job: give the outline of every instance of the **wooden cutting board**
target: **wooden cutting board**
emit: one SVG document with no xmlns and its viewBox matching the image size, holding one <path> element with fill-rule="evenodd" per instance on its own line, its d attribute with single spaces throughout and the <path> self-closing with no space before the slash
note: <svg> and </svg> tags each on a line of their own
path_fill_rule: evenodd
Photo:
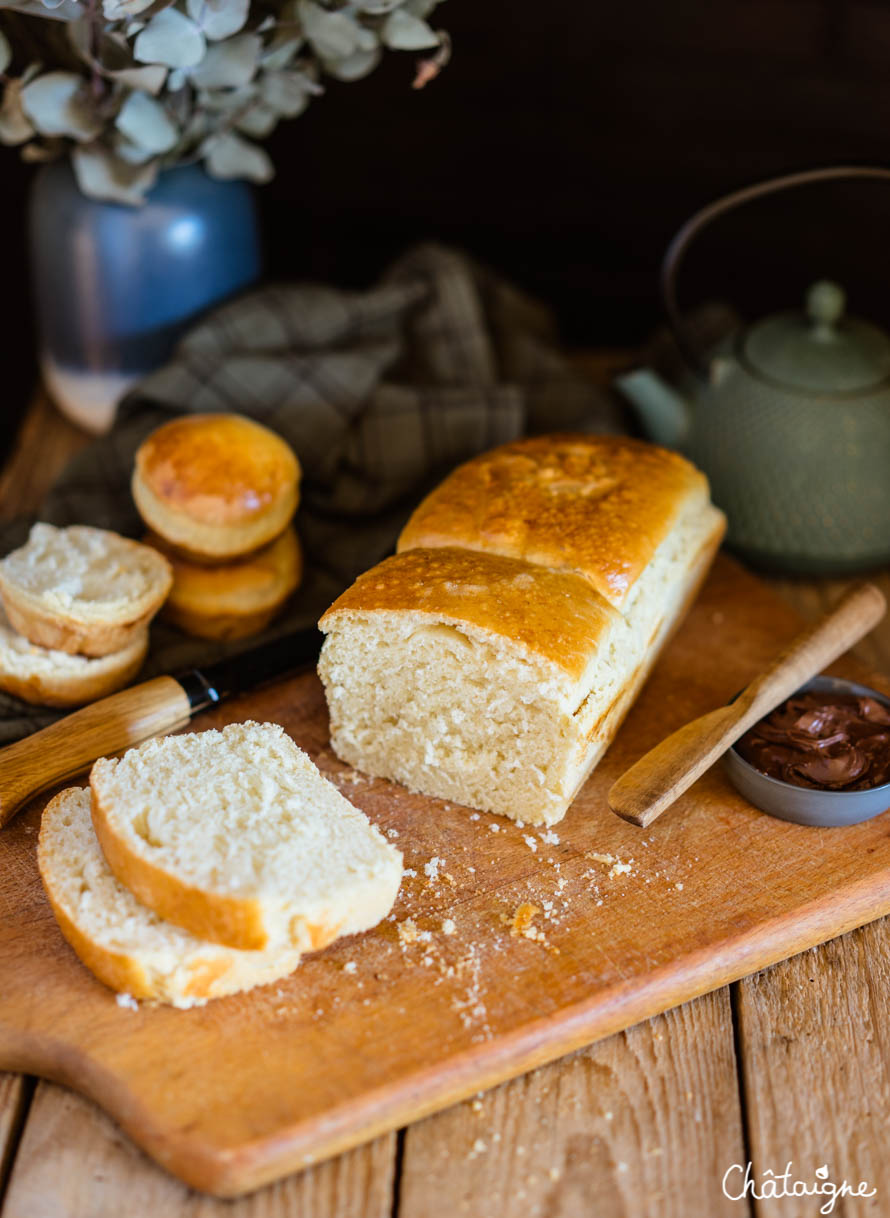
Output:
<svg viewBox="0 0 890 1218">
<path fill-rule="evenodd" d="M 309 957 L 287 981 L 190 1011 L 122 1008 L 79 962 L 60 936 L 42 892 L 34 858 L 42 800 L 0 833 L 0 1067 L 44 1075 L 82 1091 L 106 1109 L 150 1156 L 191 1185 L 223 1196 L 244 1192 L 431 1112 L 633 1023 L 890 912 L 890 815 L 847 829 L 806 829 L 761 815 L 732 791 L 718 765 L 649 830 L 638 830 L 609 814 L 604 796 L 618 772 L 682 722 L 728 699 L 799 626 L 799 618 L 762 584 L 728 559 L 720 559 L 687 621 L 660 662 L 608 754 L 560 825 L 544 832 L 420 796 L 348 770 L 330 752 L 322 690 L 312 673 L 244 697 L 196 720 L 198 729 L 246 718 L 276 720 L 403 850 L 407 871 L 393 916 L 374 931 Z M 861 679 L 868 676 L 851 661 L 832 670 Z"/>
</svg>

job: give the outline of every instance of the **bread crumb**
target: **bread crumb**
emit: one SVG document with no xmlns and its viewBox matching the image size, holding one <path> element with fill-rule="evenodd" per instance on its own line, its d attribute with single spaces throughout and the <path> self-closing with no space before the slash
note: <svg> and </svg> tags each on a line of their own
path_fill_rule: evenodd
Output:
<svg viewBox="0 0 890 1218">
<path fill-rule="evenodd" d="M 592 852 L 588 852 L 585 857 L 591 858 L 593 860 L 608 865 L 614 864 L 617 861 L 614 855 Z"/>
<path fill-rule="evenodd" d="M 449 936 L 454 934 L 456 930 L 456 925 L 453 919 L 447 918 L 442 921 L 441 929 L 444 934 Z"/>
<path fill-rule="evenodd" d="M 684 884 L 681 882 L 677 882 L 675 886 L 675 887 L 678 891 L 682 891 L 684 888 Z"/>
<path fill-rule="evenodd" d="M 416 877 L 417 871 L 413 868 L 405 868 L 403 871 L 403 876 L 409 878 Z"/>
<path fill-rule="evenodd" d="M 398 831 L 394 828 L 390 828 L 386 830 L 386 836 L 391 839 L 395 839 L 399 837 Z"/>
<path fill-rule="evenodd" d="M 477 1138 L 474 1142 L 467 1159 L 472 1159 L 487 1151 L 487 1146 L 483 1139 Z"/>
<path fill-rule="evenodd" d="M 116 994 L 116 1003 L 120 1008 L 135 1011 L 139 1011 L 139 1004 L 133 996 L 126 992 Z"/>
<path fill-rule="evenodd" d="M 440 866 L 444 866 L 445 860 L 437 856 L 433 856 L 424 866 L 424 871 L 429 880 L 434 883 L 438 880 L 438 873 Z"/>
<path fill-rule="evenodd" d="M 542 912 L 539 907 L 529 902 L 522 902 L 512 916 L 505 914 L 500 915 L 501 922 L 510 928 L 511 937 L 521 937 L 535 941 L 544 939 L 543 932 L 534 925 L 534 918 Z"/>
<path fill-rule="evenodd" d="M 500 832 L 501 828 L 499 824 L 493 822 L 488 825 L 488 830 L 495 833 Z"/>
<path fill-rule="evenodd" d="M 540 834 L 541 840 L 547 844 L 557 845 L 561 842 L 558 834 L 551 830 L 548 830 Z"/>
<path fill-rule="evenodd" d="M 561 1170 L 556 1167 L 549 1167 L 547 1174 L 550 1180 L 554 1181 L 558 1181 L 561 1176 Z"/>
<path fill-rule="evenodd" d="M 478 821 L 480 818 L 480 814 L 477 812 L 473 812 L 469 818 L 472 821 Z"/>
<path fill-rule="evenodd" d="M 418 938 L 418 930 L 416 924 L 413 919 L 408 918 L 397 925 L 397 931 L 400 944 L 405 945 L 411 943 L 416 942 Z"/>
<path fill-rule="evenodd" d="M 350 974 L 354 974 L 357 970 L 357 966 L 354 961 L 350 961 L 345 963 L 343 967 L 343 971 Z"/>
<path fill-rule="evenodd" d="M 478 1113 L 478 1112 L 482 1111 L 483 1105 L 481 1100 L 477 1098 L 472 1101 L 471 1106 L 471 1110 Z"/>
<path fill-rule="evenodd" d="M 529 835 L 525 835 L 523 839 L 533 854 L 537 852 L 537 842 L 533 836 Z"/>
</svg>

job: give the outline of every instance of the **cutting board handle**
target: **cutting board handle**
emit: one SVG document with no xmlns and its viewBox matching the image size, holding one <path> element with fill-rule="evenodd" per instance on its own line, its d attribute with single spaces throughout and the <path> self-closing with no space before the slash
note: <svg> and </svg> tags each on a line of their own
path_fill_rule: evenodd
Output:
<svg viewBox="0 0 890 1218">
<path fill-rule="evenodd" d="M 191 711 L 188 698 L 180 683 L 170 676 L 161 676 L 95 702 L 20 741 L 0 750 L 0 828 L 33 796 L 83 772 L 96 758 L 114 754 L 154 736 L 175 730 L 189 722 Z"/>
</svg>

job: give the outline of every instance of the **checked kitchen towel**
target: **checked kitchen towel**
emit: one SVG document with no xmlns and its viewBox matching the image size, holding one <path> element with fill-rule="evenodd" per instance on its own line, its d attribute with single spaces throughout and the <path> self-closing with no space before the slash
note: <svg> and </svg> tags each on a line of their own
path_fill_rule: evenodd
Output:
<svg viewBox="0 0 890 1218">
<path fill-rule="evenodd" d="M 306 555 L 306 579 L 286 610 L 261 637 L 227 645 L 192 639 L 161 623 L 152 627 L 152 645 L 141 679 L 196 664 L 312 623 L 357 574 L 385 556 L 418 499 L 452 467 L 476 453 L 529 432 L 568 430 L 619 431 L 620 414 L 610 398 L 574 372 L 558 348 L 553 319 L 544 307 L 455 250 L 425 244 L 408 252 L 367 292 L 350 292 L 318 285 L 266 286 L 217 309 L 185 336 L 169 364 L 146 379 L 122 402 L 114 430 L 79 454 L 43 504 L 38 518 L 55 524 L 88 523 L 139 538 L 144 530 L 128 490 L 134 453 L 142 439 L 158 425 L 181 413 L 236 411 L 257 419 L 283 435 L 298 453 L 304 473 L 297 524 Z M 0 744 L 12 741 L 55 719 L 60 712 L 31 707 L 0 693 Z M 31 521 L 18 520 L 0 530 L 0 553 L 23 543 Z"/>
</svg>

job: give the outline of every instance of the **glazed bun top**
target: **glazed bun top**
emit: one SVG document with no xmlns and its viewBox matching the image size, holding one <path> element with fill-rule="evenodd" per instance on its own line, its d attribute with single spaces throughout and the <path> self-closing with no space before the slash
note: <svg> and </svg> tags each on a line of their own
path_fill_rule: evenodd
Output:
<svg viewBox="0 0 890 1218">
<path fill-rule="evenodd" d="M 143 442 L 136 455 L 136 477 L 153 499 L 200 525 L 236 526 L 253 522 L 268 514 L 277 515 L 284 501 L 296 508 L 296 494 L 301 471 L 297 457 L 287 443 L 273 431 L 238 414 L 205 414 L 182 417 L 160 427 Z"/>
</svg>

